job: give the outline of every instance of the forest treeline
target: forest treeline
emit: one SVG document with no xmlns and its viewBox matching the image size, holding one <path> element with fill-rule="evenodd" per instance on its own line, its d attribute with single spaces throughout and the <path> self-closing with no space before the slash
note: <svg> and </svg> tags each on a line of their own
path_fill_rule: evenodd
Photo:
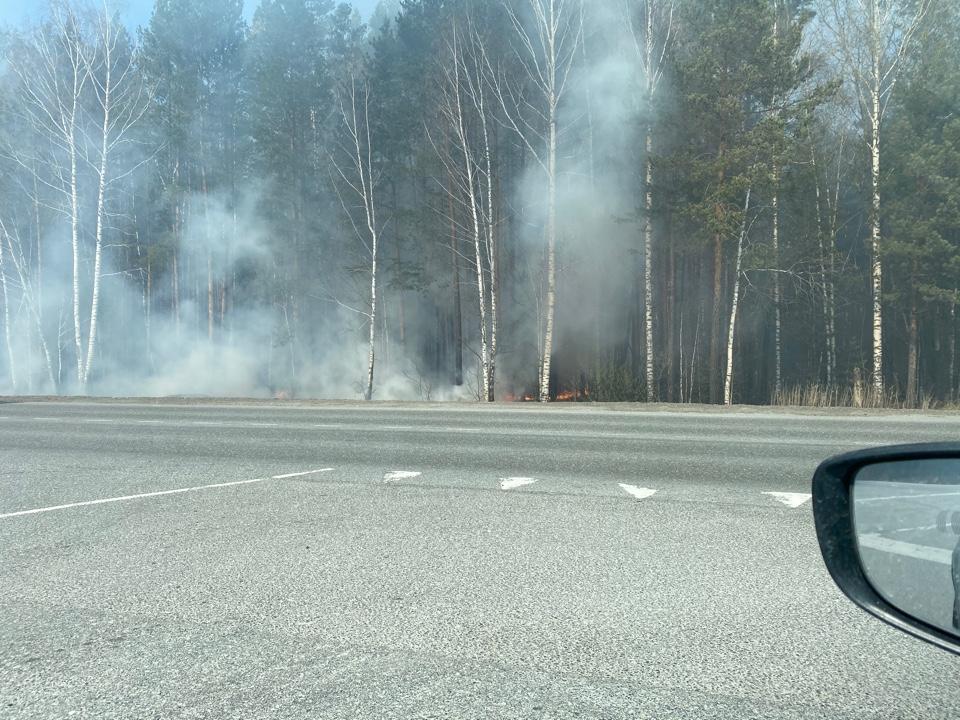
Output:
<svg viewBox="0 0 960 720">
<path fill-rule="evenodd" d="M 496 400 L 500 399 L 833 404 L 916 406 L 957 401 L 957 316 L 960 281 L 960 4 L 947 0 L 412 0 L 382 3 L 368 24 L 349 5 L 323 0 L 261 0 L 248 23 L 241 0 L 157 0 L 148 23 L 134 30 L 97 0 L 54 0 L 31 26 L 7 27 L 0 35 L 0 317 L 0 390 L 10 393 L 189 394 Z"/>
</svg>

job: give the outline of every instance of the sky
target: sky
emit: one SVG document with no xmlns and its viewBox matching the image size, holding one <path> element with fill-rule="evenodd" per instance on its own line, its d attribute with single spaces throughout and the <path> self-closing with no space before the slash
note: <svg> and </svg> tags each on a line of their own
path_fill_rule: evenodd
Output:
<svg viewBox="0 0 960 720">
<path fill-rule="evenodd" d="M 20 25 L 25 19 L 36 17 L 42 10 L 46 4 L 46 0 L 0 0 L 0 25 Z M 111 0 L 113 4 L 117 4 L 123 8 L 125 18 L 131 27 L 147 24 L 155 0 Z M 379 0 L 353 0 L 352 4 L 357 7 L 363 17 L 367 19 Z M 244 0 L 248 20 L 252 15 L 258 0 Z"/>
</svg>

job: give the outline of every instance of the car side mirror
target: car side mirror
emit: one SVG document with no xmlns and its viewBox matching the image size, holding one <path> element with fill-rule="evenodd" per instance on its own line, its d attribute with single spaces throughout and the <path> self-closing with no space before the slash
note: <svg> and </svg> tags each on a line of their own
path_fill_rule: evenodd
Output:
<svg viewBox="0 0 960 720">
<path fill-rule="evenodd" d="M 849 453 L 826 460 L 815 472 L 812 488 L 816 530 L 823 558 L 834 581 L 855 604 L 894 627 L 960 655 L 960 443 L 898 446 Z"/>
</svg>

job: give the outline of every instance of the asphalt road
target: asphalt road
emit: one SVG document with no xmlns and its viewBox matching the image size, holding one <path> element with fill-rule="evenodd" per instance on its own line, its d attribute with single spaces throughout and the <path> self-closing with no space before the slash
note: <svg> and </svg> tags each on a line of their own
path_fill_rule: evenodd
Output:
<svg viewBox="0 0 960 720">
<path fill-rule="evenodd" d="M 806 495 L 816 463 L 834 452 L 892 442 L 960 439 L 960 417 L 640 411 L 582 407 L 372 405 L 29 403 L 0 403 L 0 717 L 7 718 L 711 718 L 954 718 L 960 715 L 960 660 L 886 627 L 847 603 L 821 565 Z"/>
</svg>

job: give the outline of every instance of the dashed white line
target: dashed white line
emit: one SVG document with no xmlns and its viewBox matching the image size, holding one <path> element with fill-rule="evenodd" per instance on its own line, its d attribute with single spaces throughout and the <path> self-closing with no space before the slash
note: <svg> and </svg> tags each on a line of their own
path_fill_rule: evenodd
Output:
<svg viewBox="0 0 960 720">
<path fill-rule="evenodd" d="M 29 510 L 0 514 L 0 519 L 43 513 L 80 507 L 91 506 L 154 497 L 195 492 L 211 489 L 238 486 L 264 482 L 268 478 L 259 478 L 259 479 L 222 483 L 163 491 L 124 496 L 72 503 Z"/>
<path fill-rule="evenodd" d="M 798 508 L 811 499 L 812 495 L 805 493 L 777 492 L 772 491 L 768 492 L 763 492 L 762 494 L 770 496 L 777 500 L 788 507 L 793 508 Z"/>
<path fill-rule="evenodd" d="M 512 477 L 508 478 L 502 478 L 500 481 L 500 488 L 503 490 L 510 490 L 536 483 L 538 481 L 534 478 L 522 477 Z"/>
<path fill-rule="evenodd" d="M 645 499 L 654 495 L 658 490 L 642 487 L 640 487 L 628 484 L 620 483 L 619 487 L 627 493 L 637 499 Z"/>
<path fill-rule="evenodd" d="M 286 479 L 330 472 L 334 469 L 332 468 L 325 468 L 309 471 L 285 474 L 272 476 L 272 479 Z"/>
<path fill-rule="evenodd" d="M 858 537 L 858 545 L 883 552 L 929 561 L 950 566 L 952 562 L 952 552 L 949 550 L 920 545 L 891 539 L 874 534 L 866 534 Z"/>
<path fill-rule="evenodd" d="M 858 497 L 854 499 L 856 503 L 875 502 L 897 500 L 923 500 L 928 498 L 941 497 L 949 497 L 960 496 L 960 492 L 945 492 L 943 493 L 935 493 L 917 494 L 871 497 Z"/>
<path fill-rule="evenodd" d="M 902 533 L 935 530 L 939 529 L 937 524 L 932 525 L 920 526 L 915 527 L 901 528 L 894 529 L 889 531 L 895 533 Z"/>
<path fill-rule="evenodd" d="M 133 500 L 197 492 L 201 491 L 249 485 L 304 475 L 331 471 L 333 468 L 325 469 L 248 480 L 219 483 L 160 491 L 77 502 L 60 505 L 0 514 L 0 519 L 4 519 L 82 507 L 101 505 Z"/>
<path fill-rule="evenodd" d="M 390 471 L 384 475 L 383 479 L 386 483 L 415 478 L 421 476 L 422 472 L 412 471 Z"/>
</svg>

